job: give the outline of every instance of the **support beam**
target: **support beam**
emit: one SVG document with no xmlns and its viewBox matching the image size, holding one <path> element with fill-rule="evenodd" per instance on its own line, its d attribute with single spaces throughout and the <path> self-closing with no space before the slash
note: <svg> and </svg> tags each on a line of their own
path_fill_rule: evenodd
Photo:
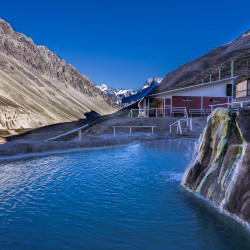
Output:
<svg viewBox="0 0 250 250">
<path fill-rule="evenodd" d="M 192 118 L 190 118 L 190 131 L 193 131 L 192 122 Z"/>
<path fill-rule="evenodd" d="M 78 130 L 78 140 L 81 141 L 82 141 L 82 137 L 81 130 Z"/>
<path fill-rule="evenodd" d="M 201 96 L 201 110 L 203 110 L 203 96 Z M 201 116 L 202 118 L 202 114 L 201 112 Z"/>
<path fill-rule="evenodd" d="M 232 59 L 231 66 L 231 78 L 234 77 L 234 61 Z"/>
<path fill-rule="evenodd" d="M 201 111 L 203 108 L 203 96 L 201 96 Z"/>
<path fill-rule="evenodd" d="M 172 115 L 172 93 L 171 95 L 171 102 L 170 106 L 171 104 L 170 109 L 170 118 Z"/>
<path fill-rule="evenodd" d="M 148 115 L 147 115 L 149 118 L 149 97 L 148 100 Z"/>
<path fill-rule="evenodd" d="M 182 136 L 182 132 L 181 123 L 182 122 L 178 121 L 179 132 Z"/>
<path fill-rule="evenodd" d="M 165 114 L 166 104 L 165 106 L 166 98 L 164 98 L 164 106 L 163 104 L 164 112 L 164 118 L 166 115 Z"/>
</svg>

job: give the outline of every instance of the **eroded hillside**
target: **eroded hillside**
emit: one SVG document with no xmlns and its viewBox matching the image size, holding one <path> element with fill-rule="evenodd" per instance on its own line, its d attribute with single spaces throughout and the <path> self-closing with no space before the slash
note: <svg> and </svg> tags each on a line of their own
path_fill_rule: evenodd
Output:
<svg viewBox="0 0 250 250">
<path fill-rule="evenodd" d="M 102 115 L 108 114 L 114 112 L 110 98 L 105 95 L 102 91 L 95 87 L 92 81 L 63 60 L 57 57 L 55 53 L 43 46 L 37 46 L 31 39 L 20 33 L 14 31 L 8 23 L 0 18 L 0 121 L 1 127 L 10 128 L 29 128 L 38 127 L 54 123 L 71 121 L 83 118 L 85 113 L 93 110 Z"/>
<path fill-rule="evenodd" d="M 218 69 L 221 68 L 221 78 L 227 78 L 231 76 L 231 65 L 232 59 L 234 62 L 234 75 L 238 76 L 237 80 L 240 80 L 245 77 L 249 76 L 250 66 L 250 29 L 233 41 L 229 43 L 212 50 L 196 59 L 181 66 L 166 75 L 161 84 L 157 86 L 153 89 L 152 93 L 162 92 L 171 89 L 185 87 L 190 85 L 202 83 L 202 81 L 207 82 L 210 80 L 210 73 L 212 76 L 212 81 L 218 80 L 219 76 Z"/>
</svg>

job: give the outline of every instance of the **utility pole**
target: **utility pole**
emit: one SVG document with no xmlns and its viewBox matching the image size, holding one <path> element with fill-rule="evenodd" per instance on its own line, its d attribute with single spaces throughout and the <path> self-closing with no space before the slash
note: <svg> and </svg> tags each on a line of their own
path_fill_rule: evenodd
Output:
<svg viewBox="0 0 250 250">
<path fill-rule="evenodd" d="M 234 60 L 232 60 L 231 65 L 231 78 L 235 77 L 234 76 Z"/>
<path fill-rule="evenodd" d="M 247 76 L 249 79 L 249 57 L 247 60 Z"/>
</svg>

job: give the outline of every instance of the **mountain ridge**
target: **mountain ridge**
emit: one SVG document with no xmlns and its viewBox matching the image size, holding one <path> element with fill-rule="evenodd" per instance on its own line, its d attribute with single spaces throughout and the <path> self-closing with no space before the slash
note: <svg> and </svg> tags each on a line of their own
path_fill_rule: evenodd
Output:
<svg viewBox="0 0 250 250">
<path fill-rule="evenodd" d="M 114 105 L 121 106 L 126 106 L 139 100 L 145 96 L 157 85 L 162 81 L 162 78 L 151 78 L 147 79 L 144 85 L 137 91 L 130 89 L 125 90 L 121 89 L 117 89 L 109 88 L 107 85 L 103 84 L 96 86 L 103 91 L 110 97 L 114 104 Z"/>
<path fill-rule="evenodd" d="M 128 90 L 122 89 L 109 88 L 106 84 L 103 84 L 95 86 L 101 90 L 101 91 L 105 92 L 105 94 L 109 96 L 112 101 L 114 105 L 119 106 L 117 107 L 121 106 L 123 98 L 126 97 L 128 97 L 136 94 L 137 92 L 135 90 L 131 89 L 126 89 Z"/>
<path fill-rule="evenodd" d="M 234 40 L 224 45 L 219 46 L 216 48 L 200 56 L 199 57 L 180 66 L 171 72 L 167 73 L 160 85 L 153 89 L 150 94 L 154 94 L 160 92 L 173 89 L 192 85 L 202 83 L 202 81 L 207 82 L 209 81 L 209 75 L 212 74 L 212 80 L 217 80 L 219 76 L 218 75 L 218 68 L 222 69 L 221 70 L 221 78 L 228 78 L 231 74 L 231 70 L 230 66 L 232 60 L 234 60 L 235 66 L 235 74 L 237 74 L 239 80 L 243 78 L 248 76 L 243 70 L 247 64 L 244 60 L 250 58 L 250 29 L 249 29 Z"/>
<path fill-rule="evenodd" d="M 60 122 L 64 122 L 76 120 L 84 117 L 84 113 L 87 113 L 93 110 L 102 115 L 108 114 L 116 111 L 112 106 L 112 102 L 108 96 L 96 87 L 92 81 L 87 77 L 79 72 L 72 66 L 59 57 L 45 46 L 37 46 L 32 39 L 19 32 L 14 31 L 10 25 L 2 19 L 0 19 L 0 108 L 1 112 L 0 117 L 0 121 L 1 127 L 8 128 L 21 128 L 28 127 L 32 128 Z"/>
</svg>

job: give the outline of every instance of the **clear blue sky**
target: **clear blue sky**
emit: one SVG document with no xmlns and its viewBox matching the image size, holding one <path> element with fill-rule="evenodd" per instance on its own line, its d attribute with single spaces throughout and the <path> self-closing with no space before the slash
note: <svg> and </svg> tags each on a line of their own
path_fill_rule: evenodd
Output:
<svg viewBox="0 0 250 250">
<path fill-rule="evenodd" d="M 75 67 L 81 72 L 93 80 L 96 85 L 104 83 L 112 87 L 121 88 L 130 88 L 139 89 L 146 79 L 152 77 L 163 77 L 169 72 L 188 61 L 190 61 L 214 48 L 229 42 L 250 28 L 250 1 L 221 1 L 215 0 L 205 1 L 201 0 L 197 1 L 188 0 L 174 1 L 147 0 L 141 1 L 135 0 L 95 1 L 97 0 L 79 1 L 72 0 L 62 1 L 45 0 L 19 1 L 1 1 L 0 10 L 0 17 L 10 23 L 14 29 L 25 34 L 33 39 L 36 44 L 46 46 Z"/>
</svg>

